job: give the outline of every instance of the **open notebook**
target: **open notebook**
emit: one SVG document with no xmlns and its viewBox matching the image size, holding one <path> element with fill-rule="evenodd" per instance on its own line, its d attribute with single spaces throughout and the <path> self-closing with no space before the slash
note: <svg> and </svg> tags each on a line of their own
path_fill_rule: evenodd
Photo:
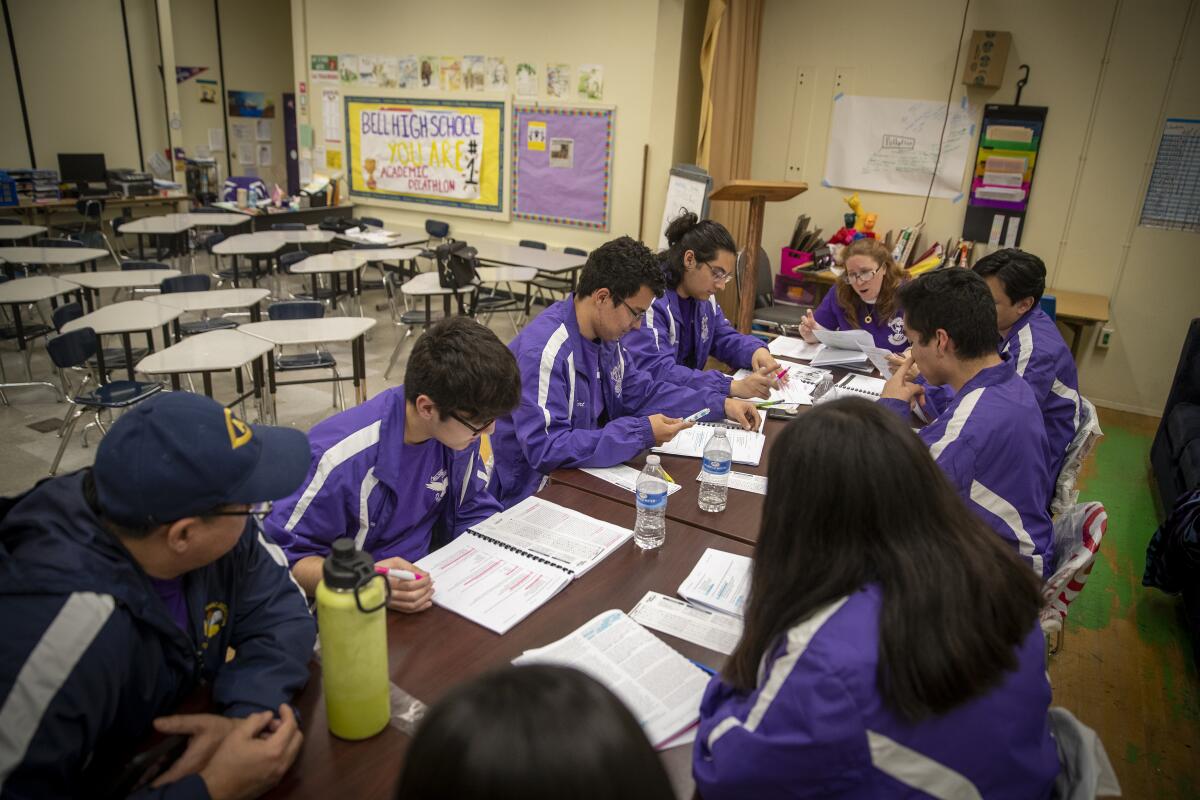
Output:
<svg viewBox="0 0 1200 800">
<path fill-rule="evenodd" d="M 497 633 L 506 632 L 568 585 L 572 579 L 588 571 L 632 536 L 632 531 L 591 517 L 534 496 L 479 523 L 447 545 L 417 561 L 417 566 L 429 572 L 437 584 L 433 602 Z"/>
<path fill-rule="evenodd" d="M 673 455 L 702 458 L 704 448 L 716 427 L 726 428 L 726 435 L 731 447 L 733 462 L 755 466 L 759 464 L 766 438 L 762 432 L 767 416 L 760 412 L 760 421 L 758 429 L 753 431 L 744 430 L 731 421 L 711 423 L 701 422 L 678 433 L 671 441 L 653 448 L 651 452 Z"/>
<path fill-rule="evenodd" d="M 772 389 L 770 395 L 765 402 L 775 402 L 787 405 L 811 405 L 814 397 L 821 393 L 817 389 L 825 380 L 832 384 L 832 375 L 830 371 L 798 364 L 787 364 L 786 380 L 779 386 Z M 740 380 L 751 374 L 750 370 L 742 369 L 733 374 L 733 380 Z M 741 398 L 758 401 L 762 398 Z"/>
<path fill-rule="evenodd" d="M 609 610 L 598 615 L 564 638 L 540 648 L 527 651 L 512 662 L 517 665 L 537 663 L 573 667 L 590 675 L 608 688 L 621 699 L 642 726 L 651 745 L 658 746 L 698 722 L 700 702 L 709 679 L 706 673 L 621 611 Z"/>
<path fill-rule="evenodd" d="M 862 375 L 846 375 L 815 402 L 827 402 L 835 399 L 847 397 L 863 397 L 869 400 L 878 400 L 886 384 L 884 380 L 874 377 Z"/>
</svg>

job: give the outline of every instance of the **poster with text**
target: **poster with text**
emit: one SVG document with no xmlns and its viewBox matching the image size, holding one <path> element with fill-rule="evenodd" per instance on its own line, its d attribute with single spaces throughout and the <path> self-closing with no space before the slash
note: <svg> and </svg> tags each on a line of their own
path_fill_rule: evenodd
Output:
<svg viewBox="0 0 1200 800">
<path fill-rule="evenodd" d="M 514 219 L 595 230 L 608 230 L 610 222 L 610 199 L 615 111 L 611 108 L 595 107 L 559 107 L 518 103 L 513 110 L 513 175 L 512 206 Z"/>
<path fill-rule="evenodd" d="M 443 206 L 493 215 L 504 213 L 502 177 L 505 139 L 505 102 L 440 99 L 346 97 L 344 102 L 348 137 L 347 164 L 351 195 L 387 200 Z"/>
</svg>

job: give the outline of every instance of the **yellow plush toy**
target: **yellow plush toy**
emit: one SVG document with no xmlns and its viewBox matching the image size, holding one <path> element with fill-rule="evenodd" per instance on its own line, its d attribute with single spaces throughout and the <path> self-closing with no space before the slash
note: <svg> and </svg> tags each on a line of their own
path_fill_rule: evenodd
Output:
<svg viewBox="0 0 1200 800">
<path fill-rule="evenodd" d="M 866 216 L 863 211 L 861 202 L 857 193 L 855 193 L 850 196 L 843 199 L 855 215 L 854 231 L 863 231 L 865 227 Z"/>
</svg>

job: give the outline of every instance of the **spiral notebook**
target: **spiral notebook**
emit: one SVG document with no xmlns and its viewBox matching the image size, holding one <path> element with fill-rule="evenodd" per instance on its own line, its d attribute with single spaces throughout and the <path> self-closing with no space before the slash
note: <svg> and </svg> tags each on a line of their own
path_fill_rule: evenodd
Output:
<svg viewBox="0 0 1200 800">
<path fill-rule="evenodd" d="M 434 603 L 502 635 L 633 536 L 631 530 L 607 523 L 534 496 L 473 526 L 449 544 L 423 557 L 416 565 L 431 574 L 435 586 Z"/>
<path fill-rule="evenodd" d="M 819 403 L 847 397 L 863 397 L 869 400 L 879 400 L 886 383 L 883 379 L 869 376 L 849 374 L 831 387 L 829 391 L 816 400 Z"/>
<path fill-rule="evenodd" d="M 744 430 L 734 422 L 728 421 L 711 423 L 701 422 L 676 434 L 668 443 L 652 448 L 652 452 L 663 454 L 702 458 L 704 449 L 715 428 L 720 427 L 726 428 L 726 435 L 732 451 L 732 459 L 734 463 L 755 466 L 759 464 L 765 444 L 765 436 L 762 432 L 765 425 L 766 415 L 761 413 L 758 430 Z"/>
</svg>

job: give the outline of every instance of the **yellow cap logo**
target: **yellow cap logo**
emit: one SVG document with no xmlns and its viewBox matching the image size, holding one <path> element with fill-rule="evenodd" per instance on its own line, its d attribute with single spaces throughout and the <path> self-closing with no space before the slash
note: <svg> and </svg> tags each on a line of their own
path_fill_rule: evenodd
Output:
<svg viewBox="0 0 1200 800">
<path fill-rule="evenodd" d="M 229 408 L 225 408 L 224 410 L 228 433 L 230 440 L 232 449 L 236 449 L 250 441 L 252 437 L 252 430 L 245 422 L 233 416 Z"/>
</svg>

